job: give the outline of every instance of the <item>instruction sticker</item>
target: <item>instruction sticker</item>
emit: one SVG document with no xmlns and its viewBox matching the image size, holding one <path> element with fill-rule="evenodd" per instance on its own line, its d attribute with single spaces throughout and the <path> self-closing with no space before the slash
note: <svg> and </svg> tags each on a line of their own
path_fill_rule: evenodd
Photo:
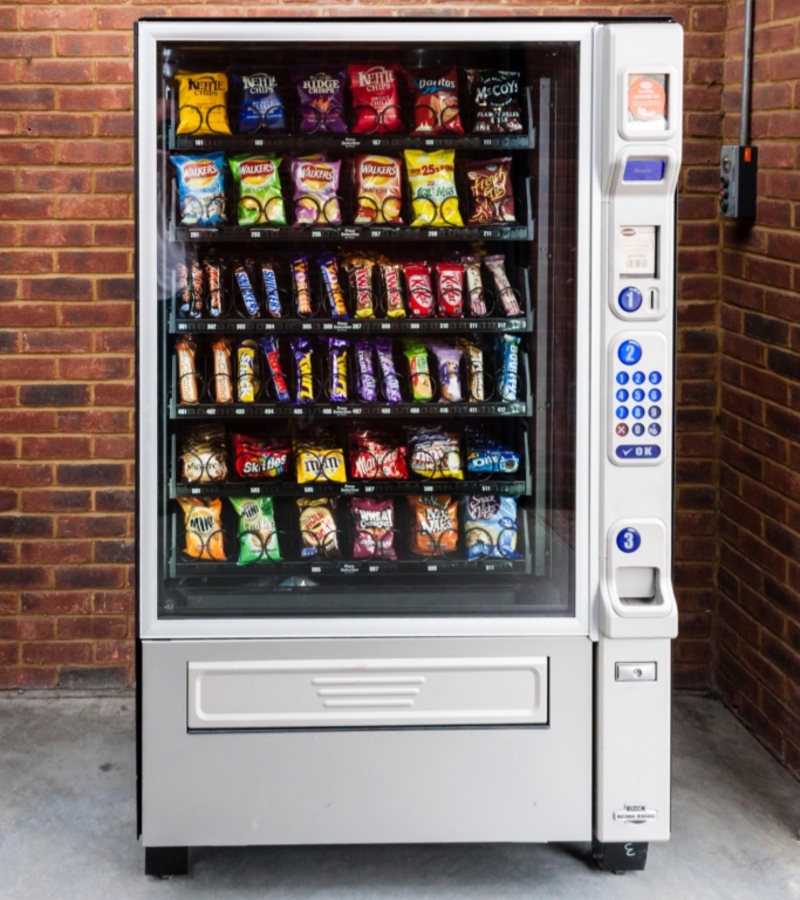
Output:
<svg viewBox="0 0 800 900">
<path fill-rule="evenodd" d="M 656 226 L 622 226 L 619 231 L 619 261 L 618 270 L 620 277 L 638 276 L 649 277 L 656 277 Z"/>
<path fill-rule="evenodd" d="M 640 129 L 650 131 L 664 130 L 667 126 L 667 74 L 633 74 L 628 76 L 627 103 L 627 117 L 629 123 L 635 123 Z"/>
</svg>

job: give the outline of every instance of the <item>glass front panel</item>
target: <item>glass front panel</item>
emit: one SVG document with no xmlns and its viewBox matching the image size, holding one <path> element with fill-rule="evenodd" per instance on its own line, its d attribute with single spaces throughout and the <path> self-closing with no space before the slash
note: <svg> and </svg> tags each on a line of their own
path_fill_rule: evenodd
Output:
<svg viewBox="0 0 800 900">
<path fill-rule="evenodd" d="M 159 456 L 160 616 L 574 614 L 578 46 L 570 43 L 305 45 L 186 42 L 159 45 L 158 265 L 161 344 L 158 353 L 162 411 Z"/>
</svg>

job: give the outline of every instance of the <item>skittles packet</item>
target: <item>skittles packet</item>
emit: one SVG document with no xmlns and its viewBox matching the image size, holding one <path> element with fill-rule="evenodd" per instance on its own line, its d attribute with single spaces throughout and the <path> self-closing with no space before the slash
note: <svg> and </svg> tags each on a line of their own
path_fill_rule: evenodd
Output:
<svg viewBox="0 0 800 900">
<path fill-rule="evenodd" d="M 233 438 L 235 470 L 241 478 L 256 479 L 277 477 L 283 475 L 288 471 L 291 449 L 287 440 L 269 437 L 265 439 L 234 433 Z"/>
</svg>

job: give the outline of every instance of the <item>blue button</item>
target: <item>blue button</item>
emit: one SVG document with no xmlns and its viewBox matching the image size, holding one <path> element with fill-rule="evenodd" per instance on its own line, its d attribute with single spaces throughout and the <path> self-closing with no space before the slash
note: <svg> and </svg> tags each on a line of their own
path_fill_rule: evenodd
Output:
<svg viewBox="0 0 800 900">
<path fill-rule="evenodd" d="M 649 374 L 649 381 L 653 384 L 659 384 L 662 379 L 661 373 L 657 371 L 654 371 Z"/>
<path fill-rule="evenodd" d="M 666 167 L 666 160 L 662 159 L 645 159 L 629 158 L 626 162 L 623 177 L 623 181 L 644 182 L 661 181 L 664 179 Z"/>
<path fill-rule="evenodd" d="M 654 419 L 658 419 L 661 415 L 662 412 L 659 406 L 651 406 L 648 412 L 650 418 Z"/>
<path fill-rule="evenodd" d="M 617 383 L 623 385 L 627 384 L 629 380 L 629 376 L 627 372 L 622 371 L 616 374 L 616 379 Z"/>
<path fill-rule="evenodd" d="M 635 384 L 639 385 L 643 384 L 645 380 L 645 376 L 643 372 L 638 371 L 633 374 L 632 379 Z"/>
<path fill-rule="evenodd" d="M 637 388 L 632 393 L 632 399 L 636 402 L 640 402 L 644 400 L 645 394 L 644 390 Z"/>
<path fill-rule="evenodd" d="M 630 445 L 625 444 L 617 446 L 615 453 L 620 459 L 654 459 L 659 457 L 662 449 L 657 445 Z"/>
<path fill-rule="evenodd" d="M 616 395 L 616 399 L 620 402 L 625 402 L 629 399 L 629 394 L 627 390 L 623 388 L 617 390 Z"/>
<path fill-rule="evenodd" d="M 645 429 L 643 423 L 638 422 L 633 425 L 632 430 L 633 435 L 639 437 L 643 435 Z"/>
<path fill-rule="evenodd" d="M 653 436 L 658 436 L 661 431 L 661 426 L 656 423 L 651 423 L 648 427 L 648 433 Z M 634 432 L 636 427 L 640 427 L 638 425 L 634 427 Z"/>
<path fill-rule="evenodd" d="M 627 287 L 622 290 L 618 296 L 618 302 L 621 308 L 627 312 L 634 312 L 639 309 L 642 304 L 643 298 L 642 292 L 638 289 L 634 287 Z"/>
<path fill-rule="evenodd" d="M 661 399 L 662 395 L 660 390 L 654 388 L 649 391 L 648 396 L 651 401 L 656 402 Z"/>
<path fill-rule="evenodd" d="M 645 414 L 644 408 L 640 406 L 635 406 L 632 411 L 633 417 L 639 419 L 643 418 Z"/>
<path fill-rule="evenodd" d="M 620 531 L 617 536 L 616 541 L 618 547 L 622 552 L 629 553 L 635 552 L 639 547 L 641 543 L 641 537 L 637 530 L 633 528 L 625 528 Z"/>
<path fill-rule="evenodd" d="M 625 365 L 634 365 L 640 361 L 642 354 L 642 348 L 636 341 L 630 340 L 626 340 L 618 347 L 618 356 L 621 362 Z"/>
<path fill-rule="evenodd" d="M 628 415 L 628 411 L 627 407 L 621 406 L 616 409 L 615 413 L 617 418 L 622 419 L 626 419 Z"/>
</svg>

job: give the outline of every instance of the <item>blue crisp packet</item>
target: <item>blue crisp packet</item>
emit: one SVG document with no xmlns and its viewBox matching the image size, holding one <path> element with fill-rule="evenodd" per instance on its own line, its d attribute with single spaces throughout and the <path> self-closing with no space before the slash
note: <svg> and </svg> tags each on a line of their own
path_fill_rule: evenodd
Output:
<svg viewBox="0 0 800 900">
<path fill-rule="evenodd" d="M 466 496 L 461 500 L 465 536 L 468 560 L 487 558 L 518 559 L 522 555 L 516 550 L 517 538 L 517 503 L 515 497 L 482 494 Z"/>
<path fill-rule="evenodd" d="M 472 474 L 514 474 L 519 470 L 520 455 L 492 437 L 479 432 L 475 432 L 467 430 L 467 473 Z"/>
<path fill-rule="evenodd" d="M 172 155 L 171 161 L 176 170 L 179 194 L 180 216 L 180 224 L 187 226 L 218 226 L 226 223 L 224 179 L 225 155 L 221 152 L 212 152 L 200 155 Z"/>
<path fill-rule="evenodd" d="M 229 75 L 236 94 L 240 99 L 238 114 L 238 134 L 252 134 L 260 132 L 281 132 L 286 130 L 285 108 L 279 93 L 277 77 L 267 72 L 230 69 Z"/>
</svg>

